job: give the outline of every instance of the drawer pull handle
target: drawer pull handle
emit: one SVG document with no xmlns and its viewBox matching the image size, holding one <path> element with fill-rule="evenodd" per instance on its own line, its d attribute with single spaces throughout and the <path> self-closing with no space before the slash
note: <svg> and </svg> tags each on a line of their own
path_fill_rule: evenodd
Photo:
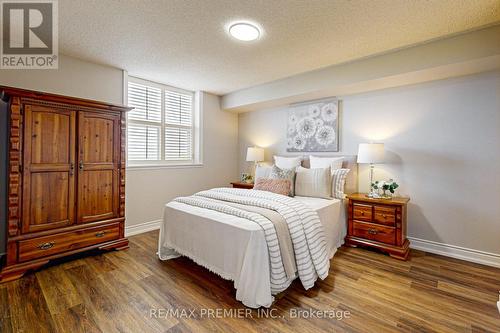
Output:
<svg viewBox="0 0 500 333">
<path fill-rule="evenodd" d="M 379 232 L 375 229 L 369 229 L 368 232 L 370 234 L 375 235 Z"/>
<path fill-rule="evenodd" d="M 96 237 L 100 237 L 99 238 L 104 236 L 106 232 L 105 231 L 101 231 L 99 233 L 98 231 L 95 235 Z"/>
<path fill-rule="evenodd" d="M 38 248 L 42 250 L 47 250 L 53 247 L 55 243 L 53 242 L 48 242 L 46 243 L 45 243 L 38 245 Z"/>
<path fill-rule="evenodd" d="M 364 215 L 364 212 L 361 212 L 361 215 Z"/>
<path fill-rule="evenodd" d="M 385 214 L 382 215 L 383 218 L 387 218 L 387 215 Z"/>
</svg>

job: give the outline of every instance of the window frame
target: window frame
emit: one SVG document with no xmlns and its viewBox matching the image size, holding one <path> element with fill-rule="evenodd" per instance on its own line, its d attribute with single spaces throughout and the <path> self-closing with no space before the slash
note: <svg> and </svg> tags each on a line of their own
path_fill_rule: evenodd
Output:
<svg viewBox="0 0 500 333">
<path fill-rule="evenodd" d="M 126 148 L 127 154 L 126 165 L 127 169 L 148 169 L 171 168 L 181 168 L 198 167 L 203 166 L 201 149 L 202 145 L 202 130 L 201 126 L 202 120 L 202 114 L 201 110 L 202 100 L 202 93 L 187 90 L 131 76 L 127 76 L 124 85 L 124 104 L 128 104 L 128 90 L 129 82 L 140 84 L 151 87 L 161 89 L 161 119 L 160 123 L 154 121 L 131 119 L 127 116 L 127 128 L 132 124 L 144 125 L 160 127 L 159 148 L 159 154 L 160 160 L 128 160 L 128 131 L 126 138 Z M 191 126 L 170 124 L 166 124 L 165 90 L 171 91 L 192 96 L 192 113 Z M 183 128 L 187 128 L 191 129 L 191 160 L 165 160 L 166 151 L 165 129 L 168 127 Z"/>
</svg>

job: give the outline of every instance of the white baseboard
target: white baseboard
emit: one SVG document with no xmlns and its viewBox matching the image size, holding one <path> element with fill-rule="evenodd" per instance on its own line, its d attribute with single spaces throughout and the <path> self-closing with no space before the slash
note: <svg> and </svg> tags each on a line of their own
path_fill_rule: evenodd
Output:
<svg viewBox="0 0 500 333">
<path fill-rule="evenodd" d="M 410 248 L 441 255 L 477 263 L 495 267 L 500 267 L 500 254 L 491 253 L 467 248 L 437 242 L 410 237 L 407 238 L 410 240 Z"/>
<path fill-rule="evenodd" d="M 150 221 L 134 225 L 129 226 L 125 226 L 125 236 L 127 237 L 147 232 L 160 229 L 160 226 L 162 222 L 162 220 L 153 220 L 155 221 Z"/>
</svg>

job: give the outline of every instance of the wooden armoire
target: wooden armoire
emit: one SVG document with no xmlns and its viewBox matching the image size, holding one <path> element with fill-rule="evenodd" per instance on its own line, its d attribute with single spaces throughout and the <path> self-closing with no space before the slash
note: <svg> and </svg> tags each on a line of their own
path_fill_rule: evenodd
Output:
<svg viewBox="0 0 500 333">
<path fill-rule="evenodd" d="M 0 97 L 8 103 L 9 123 L 8 147 L 9 159 L 7 178 L 7 213 L 6 230 L 0 231 L 7 233 L 7 253 L 3 260 L 0 272 L 0 281 L 8 281 L 21 277 L 26 271 L 36 269 L 54 259 L 93 249 L 126 249 L 129 241 L 124 237 L 125 207 L 125 171 L 126 113 L 130 108 L 118 105 L 0 86 Z"/>
</svg>

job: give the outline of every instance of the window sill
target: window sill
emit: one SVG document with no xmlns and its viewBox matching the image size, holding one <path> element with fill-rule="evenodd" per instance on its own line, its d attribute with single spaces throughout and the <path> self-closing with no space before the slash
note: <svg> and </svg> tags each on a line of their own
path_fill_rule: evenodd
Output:
<svg viewBox="0 0 500 333">
<path fill-rule="evenodd" d="M 196 168 L 200 168 L 204 166 L 202 163 L 190 163 L 186 164 L 148 164 L 140 165 L 142 164 L 127 165 L 126 167 L 126 171 L 143 170 L 169 169 L 177 169 Z"/>
</svg>

